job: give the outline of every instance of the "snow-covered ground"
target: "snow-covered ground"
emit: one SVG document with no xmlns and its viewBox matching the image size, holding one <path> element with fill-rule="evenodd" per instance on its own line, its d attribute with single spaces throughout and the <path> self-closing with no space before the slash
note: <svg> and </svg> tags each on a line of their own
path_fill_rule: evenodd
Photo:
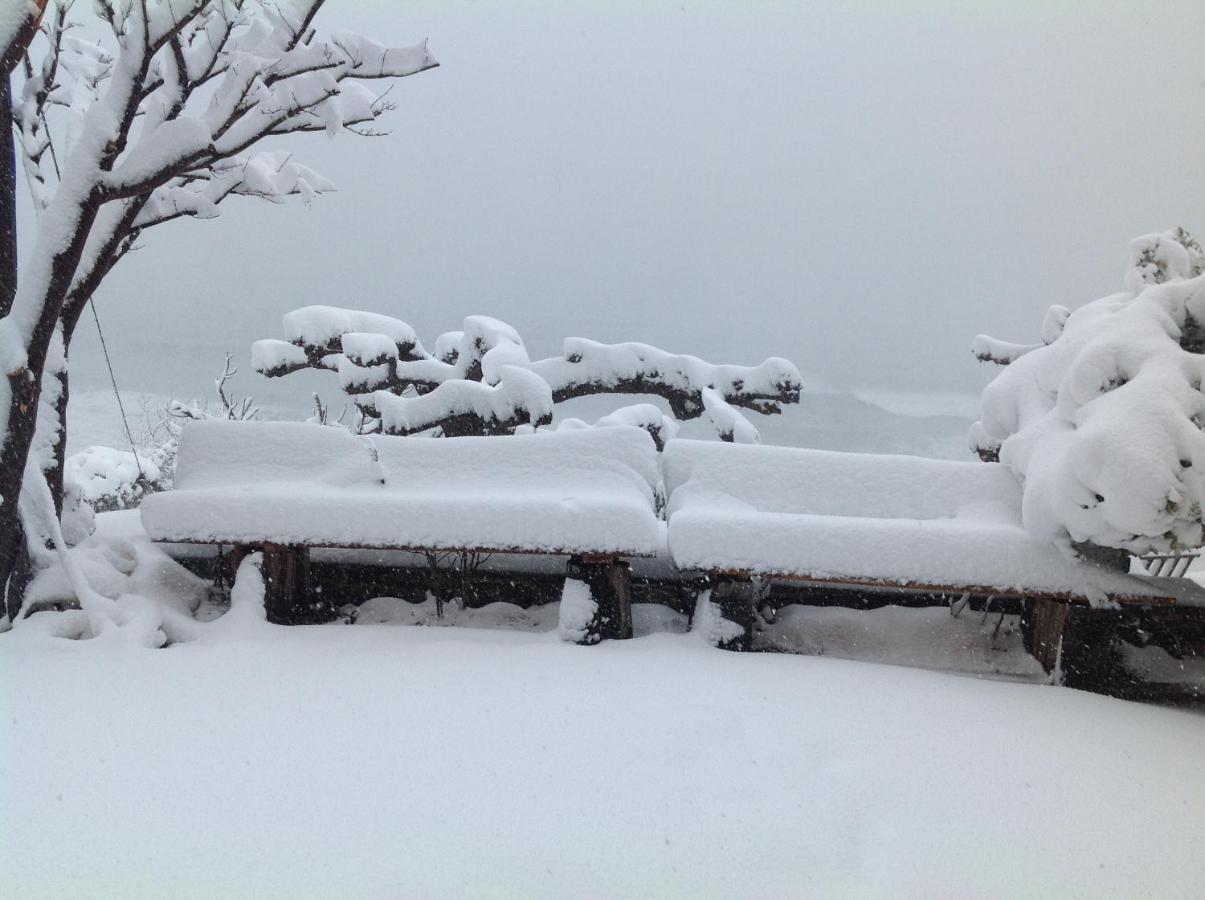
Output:
<svg viewBox="0 0 1205 900">
<path fill-rule="evenodd" d="M 1205 831 L 1205 717 L 1046 686 L 1010 628 L 968 612 L 956 620 L 946 610 L 783 610 L 767 636 L 772 645 L 816 655 L 726 653 L 706 645 L 679 614 L 643 604 L 635 613 L 637 639 L 581 648 L 558 639 L 555 606 L 525 611 L 507 603 L 449 615 L 435 628 L 433 603 L 417 605 L 382 598 L 361 606 L 355 626 L 199 625 L 215 634 L 157 651 L 119 640 L 67 641 L 49 635 L 82 614 L 39 613 L 0 639 L 0 758 L 9 777 L 0 782 L 0 897 L 343 897 L 904 896 L 1195 897 L 1205 876 L 1198 840 Z M 78 554 L 100 589 L 192 605 L 206 588 L 145 542 L 135 513 L 106 514 Z M 1024 684 L 844 660 L 840 656 L 867 658 L 988 673 Z M 201 621 L 220 611 L 205 602 Z"/>
<path fill-rule="evenodd" d="M 172 897 L 635 896 L 1198 897 L 1205 870 L 1198 840 L 1205 831 L 1205 718 L 1055 688 L 1010 684 L 820 658 L 718 652 L 688 635 L 661 634 L 588 648 L 563 644 L 551 633 L 373 626 L 279 629 L 253 640 L 179 646 L 159 652 L 82 643 L 38 648 L 1 639 L 4 852 L 0 857 L 0 894 L 5 896 Z"/>
</svg>

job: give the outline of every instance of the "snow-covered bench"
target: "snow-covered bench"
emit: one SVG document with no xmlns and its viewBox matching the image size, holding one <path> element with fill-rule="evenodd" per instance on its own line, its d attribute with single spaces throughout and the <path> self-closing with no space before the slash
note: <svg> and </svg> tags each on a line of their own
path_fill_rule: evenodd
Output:
<svg viewBox="0 0 1205 900">
<path fill-rule="evenodd" d="M 747 586 L 753 576 L 816 583 L 834 588 L 1019 598 L 1033 606 L 1027 619 L 1031 652 L 1049 668 L 1053 664 L 1068 604 L 1092 604 L 1103 600 L 1154 605 L 1175 601 L 1165 581 L 1139 577 L 1092 563 L 1071 560 L 1056 547 L 1030 537 L 1021 526 L 1021 490 L 1009 470 L 998 464 L 842 453 L 789 448 L 676 440 L 667 445 L 663 464 L 668 503 L 668 539 L 671 558 L 680 570 L 708 573 L 718 583 L 713 595 L 740 625 L 751 626 Z M 748 641 L 748 632 L 733 643 Z"/>
<path fill-rule="evenodd" d="M 146 498 L 141 508 L 142 522 L 151 540 L 181 544 L 200 543 L 264 549 L 270 614 L 279 621 L 294 619 L 303 596 L 308 550 L 316 548 L 489 552 L 570 556 L 577 572 L 594 586 L 605 637 L 630 637 L 630 601 L 626 558 L 654 556 L 665 539 L 654 507 L 659 476 L 658 455 L 649 434 L 637 428 L 619 427 L 502 438 L 423 439 L 354 435 L 341 428 L 295 423 L 204 421 L 187 424 L 180 439 L 174 490 Z"/>
</svg>

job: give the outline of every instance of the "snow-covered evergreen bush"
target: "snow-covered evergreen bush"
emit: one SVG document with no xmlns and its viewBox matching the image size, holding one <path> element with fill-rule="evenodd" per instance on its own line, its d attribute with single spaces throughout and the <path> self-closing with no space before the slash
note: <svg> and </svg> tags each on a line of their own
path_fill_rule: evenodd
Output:
<svg viewBox="0 0 1205 900">
<path fill-rule="evenodd" d="M 562 356 L 532 361 L 518 332 L 508 324 L 482 315 L 465 318 L 462 331 L 440 335 L 429 353 L 409 324 L 386 315 L 314 305 L 288 313 L 284 319 L 285 340 L 262 340 L 253 346 L 253 367 L 267 377 L 280 377 L 306 368 L 337 372 L 342 387 L 369 421 L 369 430 L 398 435 L 432 433 L 444 436 L 506 434 L 551 423 L 554 405 L 575 398 L 600 394 L 657 396 L 666 401 L 676 421 L 707 417 L 724 441 L 757 442 L 758 431 L 741 410 L 770 415 L 799 400 L 802 387 L 798 369 L 785 359 L 771 358 L 756 366 L 717 365 L 640 343 L 604 344 L 578 338 L 566 339 Z M 660 448 L 676 429 L 655 406 L 637 403 L 606 416 L 595 425 L 637 424 L 649 431 Z M 583 427 L 576 419 L 569 427 Z"/>
<path fill-rule="evenodd" d="M 1023 519 L 1028 531 L 1064 545 L 1088 544 L 1138 553 L 1196 547 L 1205 543 L 1202 512 L 1205 492 L 1205 252 L 1182 228 L 1146 236 L 1132 241 L 1124 291 L 1069 311 L 1055 306 L 1046 316 L 1040 344 L 1007 344 L 980 335 L 973 345 L 977 357 L 1007 366 L 983 391 L 980 420 L 972 427 L 972 445 L 984 459 L 997 459 L 1011 468 L 1023 485 Z"/>
</svg>

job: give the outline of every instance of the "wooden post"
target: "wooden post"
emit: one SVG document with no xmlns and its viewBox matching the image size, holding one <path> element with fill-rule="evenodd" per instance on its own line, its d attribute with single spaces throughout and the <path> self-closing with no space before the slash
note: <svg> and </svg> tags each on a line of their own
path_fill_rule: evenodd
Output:
<svg viewBox="0 0 1205 900">
<path fill-rule="evenodd" d="M 595 638 L 591 643 L 606 639 L 630 639 L 633 635 L 631 602 L 632 598 L 630 564 L 613 557 L 582 557 L 572 557 L 568 566 L 568 577 L 577 579 L 586 583 L 597 606 L 596 618 L 589 628 L 589 634 Z"/>
<path fill-rule="evenodd" d="M 1069 608 L 1063 637 L 1062 668 L 1064 686 L 1111 694 L 1120 673 L 1117 668 L 1114 652 L 1115 637 L 1123 614 L 1112 610 L 1098 610 L 1085 607 Z"/>
<path fill-rule="evenodd" d="M 305 603 L 308 574 L 308 548 L 267 543 L 263 547 L 265 588 L 265 604 L 268 621 L 277 624 L 303 624 L 309 619 Z"/>
<path fill-rule="evenodd" d="M 1046 672 L 1052 672 L 1057 664 L 1059 652 L 1068 615 L 1068 604 L 1063 601 L 1042 598 L 1030 601 L 1022 617 L 1021 625 L 1025 649 L 1041 664 Z"/>
</svg>

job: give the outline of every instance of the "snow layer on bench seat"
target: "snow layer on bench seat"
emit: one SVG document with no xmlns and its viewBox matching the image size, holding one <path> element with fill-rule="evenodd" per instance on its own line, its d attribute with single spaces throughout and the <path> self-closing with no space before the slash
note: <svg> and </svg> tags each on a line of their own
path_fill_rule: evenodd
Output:
<svg viewBox="0 0 1205 900">
<path fill-rule="evenodd" d="M 1103 593 L 1124 596 L 1156 596 L 1165 594 L 1149 581 L 1067 558 L 1058 548 L 1030 537 L 1021 526 L 1019 486 L 1007 468 L 994 464 L 674 440 L 664 452 L 665 487 L 669 494 L 669 548 L 675 563 L 684 570 L 721 571 L 827 579 L 1057 593 L 1099 599 Z"/>
<path fill-rule="evenodd" d="M 307 544 L 311 545 L 653 555 L 664 542 L 655 512 L 654 492 L 660 476 L 655 448 L 649 434 L 637 428 L 615 428 L 532 436 L 440 439 L 355 436 L 340 428 L 294 423 L 204 421 L 187 424 L 181 437 L 174 490 L 147 498 L 141 509 L 146 532 L 156 541 Z"/>
</svg>

